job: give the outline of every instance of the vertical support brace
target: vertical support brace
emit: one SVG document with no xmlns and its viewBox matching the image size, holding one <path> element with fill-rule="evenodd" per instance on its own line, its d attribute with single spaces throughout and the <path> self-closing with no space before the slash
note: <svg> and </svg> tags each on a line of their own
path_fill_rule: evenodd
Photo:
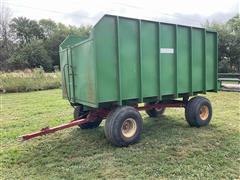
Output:
<svg viewBox="0 0 240 180">
<path fill-rule="evenodd" d="M 118 91 L 119 101 L 119 105 L 122 105 L 122 98 L 121 83 L 121 68 L 120 70 L 121 66 L 120 51 L 120 38 L 119 23 L 119 18 L 117 15 L 116 20 L 116 24 L 117 38 L 116 36 L 117 40 L 117 48 L 116 46 L 117 52 L 116 50 L 117 54 L 117 71 L 118 75 L 117 73 L 118 81 Z"/>
<path fill-rule="evenodd" d="M 175 47 L 176 45 L 175 49 L 176 53 L 175 51 L 175 94 L 177 99 L 178 95 L 178 25 L 175 25 Z"/>
<path fill-rule="evenodd" d="M 192 27 L 190 27 L 190 77 L 189 75 L 190 79 L 190 90 L 191 94 L 189 95 L 193 95 L 193 74 L 192 70 L 193 64 L 193 35 L 192 30 L 193 32 Z"/>
<path fill-rule="evenodd" d="M 203 69 L 204 79 L 203 83 L 204 89 L 204 93 L 206 93 L 207 85 L 207 68 L 206 70 L 207 66 L 206 61 L 207 61 L 206 52 L 207 51 L 206 48 L 206 31 L 204 28 L 204 39 L 202 40 L 204 40 L 203 44 L 204 48 L 203 46 L 204 54 L 204 62 Z"/>
<path fill-rule="evenodd" d="M 216 57 L 215 62 L 216 60 L 215 67 L 216 65 L 215 69 L 216 73 L 215 71 L 215 84 L 216 82 L 215 89 L 216 93 L 218 90 L 218 42 L 219 44 L 218 40 L 219 42 L 218 37 L 218 33 L 216 33 L 216 39 L 215 50 L 216 52 L 215 57 L 216 55 L 215 59 Z"/>
<path fill-rule="evenodd" d="M 97 49 L 96 42 L 95 40 L 91 41 L 93 42 L 93 50 L 94 56 L 96 60 L 95 59 L 94 64 L 95 72 L 94 70 L 95 81 L 95 85 L 96 99 L 96 104 L 99 104 L 99 98 L 100 100 L 99 93 L 100 95 L 98 88 L 98 61 L 96 61 L 97 59 Z"/>
<path fill-rule="evenodd" d="M 75 77 L 74 74 L 73 66 L 74 68 L 72 58 L 73 57 L 72 54 L 72 50 L 70 47 L 70 60 L 71 64 L 70 64 L 72 79 L 72 89 L 73 97 L 73 101 L 75 101 L 75 84 L 74 77 Z"/>
<path fill-rule="evenodd" d="M 67 68 L 68 82 L 68 91 L 67 92 L 69 93 L 68 98 L 69 96 L 69 100 L 70 102 L 72 98 L 70 97 L 72 97 L 71 94 L 70 78 L 69 70 L 70 66 L 69 61 L 69 52 L 70 48 L 68 46 L 67 49 L 67 65 L 68 63 Z"/>
<path fill-rule="evenodd" d="M 161 24 L 159 21 L 158 26 L 158 52 L 157 50 L 158 54 L 158 86 L 159 100 L 163 99 L 162 98 L 161 91 L 161 55 L 160 51 L 161 47 L 161 42 L 160 40 L 161 36 L 160 38 L 161 34 Z"/>
<path fill-rule="evenodd" d="M 139 87 L 140 91 L 139 93 L 140 95 L 140 101 L 143 102 L 143 87 L 142 72 L 142 45 L 141 30 L 141 20 L 139 20 L 139 76 L 140 80 L 139 83 L 140 89 Z"/>
</svg>

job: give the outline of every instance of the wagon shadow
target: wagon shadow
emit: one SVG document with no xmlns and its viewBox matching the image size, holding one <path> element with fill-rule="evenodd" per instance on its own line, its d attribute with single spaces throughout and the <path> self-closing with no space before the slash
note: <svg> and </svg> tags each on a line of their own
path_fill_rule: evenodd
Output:
<svg viewBox="0 0 240 180">
<path fill-rule="evenodd" d="M 41 142 L 37 145 L 40 146 L 44 146 L 42 145 L 47 144 L 56 148 L 56 149 L 66 145 L 70 146 L 71 145 L 76 146 L 77 142 L 78 143 L 77 147 L 84 145 L 85 149 L 89 145 L 91 148 L 93 143 L 94 144 L 99 146 L 104 145 L 102 146 L 111 145 L 107 141 L 104 134 L 104 121 L 99 128 L 93 129 L 83 130 L 77 127 L 67 130 L 56 133 L 58 134 L 57 136 L 53 134 L 47 135 L 40 139 Z M 147 133 L 156 129 L 174 128 L 177 126 L 181 127 L 185 127 L 187 126 L 183 123 L 179 121 L 173 119 L 166 116 L 162 116 L 161 118 L 144 118 L 143 125 L 143 130 L 142 134 Z"/>
</svg>

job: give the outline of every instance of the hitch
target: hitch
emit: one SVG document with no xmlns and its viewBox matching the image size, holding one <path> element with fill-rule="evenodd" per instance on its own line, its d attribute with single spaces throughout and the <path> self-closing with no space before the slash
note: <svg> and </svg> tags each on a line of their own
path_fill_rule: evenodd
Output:
<svg viewBox="0 0 240 180">
<path fill-rule="evenodd" d="M 31 139 L 36 137 L 41 136 L 48 134 L 53 133 L 57 131 L 72 127 L 78 125 L 83 124 L 88 122 L 89 120 L 90 119 L 87 118 L 83 119 L 73 120 L 68 123 L 64 124 L 54 127 L 51 128 L 47 127 L 41 129 L 40 131 L 28 134 L 23 135 L 17 138 L 18 141 L 23 141 Z"/>
</svg>

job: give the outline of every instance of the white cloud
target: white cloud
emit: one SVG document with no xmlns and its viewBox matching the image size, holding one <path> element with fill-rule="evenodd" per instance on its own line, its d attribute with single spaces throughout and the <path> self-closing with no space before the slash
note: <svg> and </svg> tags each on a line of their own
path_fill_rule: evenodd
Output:
<svg viewBox="0 0 240 180">
<path fill-rule="evenodd" d="M 239 4 L 238 0 L 227 0 L 223 1 L 215 0 L 175 0 L 130 0 L 126 1 L 114 0 L 101 0 L 103 1 L 95 0 L 70 0 L 66 1 L 62 0 L 55 1 L 45 0 L 0 0 L 7 3 L 12 10 L 14 16 L 25 16 L 32 19 L 50 18 L 56 21 L 68 24 L 73 24 L 77 25 L 84 24 L 92 24 L 103 14 L 108 13 L 146 19 L 157 19 L 193 25 L 198 25 L 207 19 L 215 20 L 214 18 L 221 21 L 221 17 L 219 18 L 218 14 L 224 15 L 227 17 L 222 17 L 224 21 L 239 11 Z"/>
</svg>

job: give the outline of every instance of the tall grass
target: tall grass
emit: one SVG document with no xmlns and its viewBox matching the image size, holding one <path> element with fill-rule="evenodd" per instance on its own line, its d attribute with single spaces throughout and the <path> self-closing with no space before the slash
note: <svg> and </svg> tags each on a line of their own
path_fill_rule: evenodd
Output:
<svg viewBox="0 0 240 180">
<path fill-rule="evenodd" d="M 0 72 L 0 91 L 3 92 L 22 92 L 33 91 L 50 89 L 59 88 L 61 85 L 61 77 L 60 72 L 49 73 L 45 73 L 42 69 L 38 68 L 36 69 L 30 70 L 28 69 L 23 71 L 5 72 Z"/>
</svg>

